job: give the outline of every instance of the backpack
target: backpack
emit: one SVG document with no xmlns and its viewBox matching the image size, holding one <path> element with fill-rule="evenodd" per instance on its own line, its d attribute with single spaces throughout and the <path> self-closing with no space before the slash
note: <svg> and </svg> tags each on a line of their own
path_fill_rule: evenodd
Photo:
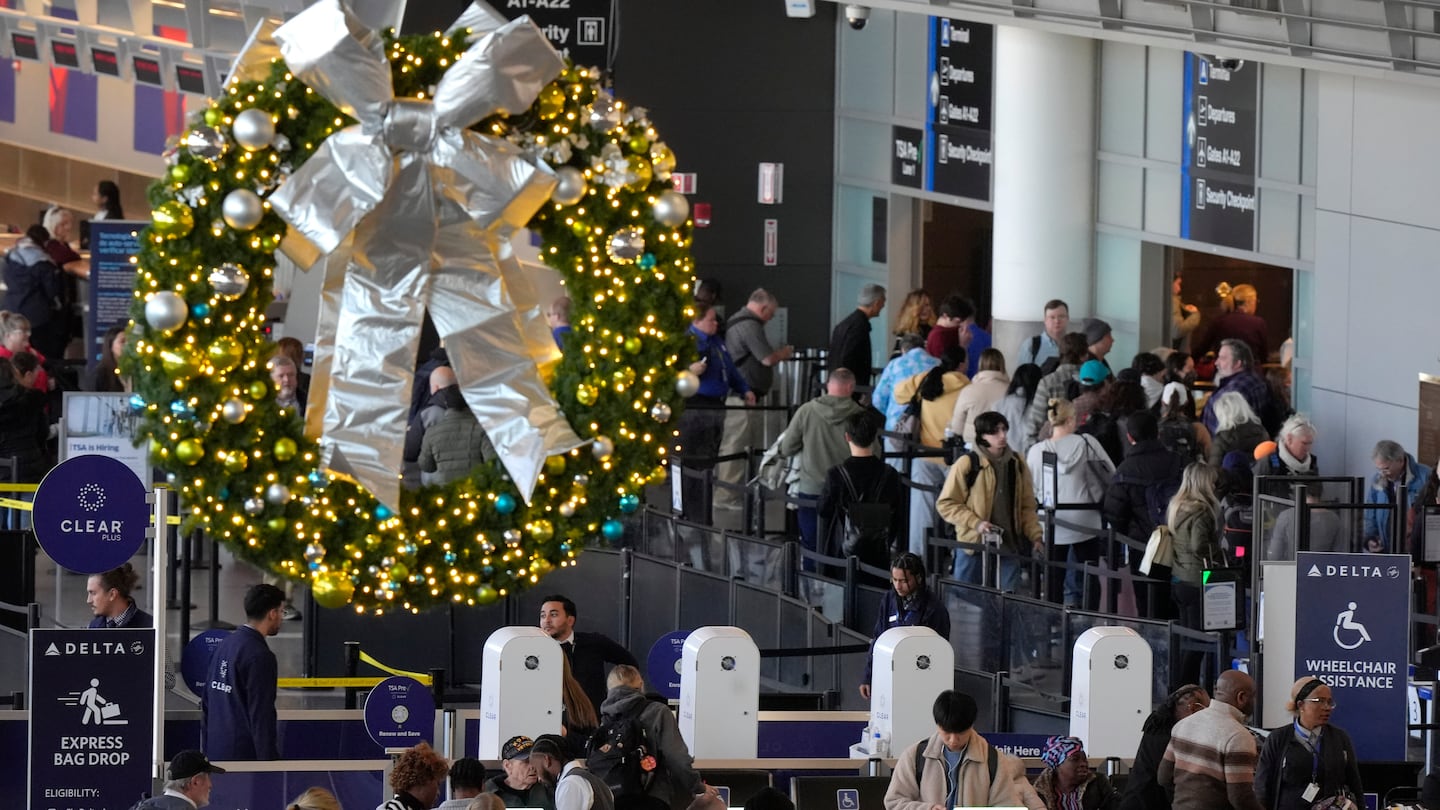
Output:
<svg viewBox="0 0 1440 810">
<path fill-rule="evenodd" d="M 1133 478 L 1129 476 L 1117 474 L 1114 479 L 1115 483 L 1132 485 L 1144 487 L 1146 511 L 1152 526 L 1163 526 L 1167 524 L 1166 517 L 1169 503 L 1180 487 L 1181 478 L 1156 480 Z"/>
<path fill-rule="evenodd" d="M 880 500 L 882 488 L 889 480 L 887 476 L 896 475 L 892 467 L 884 466 L 873 490 L 864 497 L 857 491 L 848 470 L 841 464 L 838 469 L 847 491 L 848 501 L 841 511 L 842 549 L 844 556 L 855 556 L 868 563 L 887 556 L 891 541 L 890 532 L 893 505 Z"/>
<path fill-rule="evenodd" d="M 1121 444 L 1120 429 L 1118 421 L 1107 413 L 1098 410 L 1091 412 L 1085 424 L 1076 429 L 1076 434 L 1093 437 L 1099 444 L 1104 453 L 1111 460 L 1112 464 L 1118 464 L 1123 457 L 1123 448 Z"/>
<path fill-rule="evenodd" d="M 641 720 L 639 711 L 620 715 L 604 715 L 599 726 L 587 743 L 586 767 L 608 786 L 616 797 L 643 795 L 648 792 L 658 768 L 657 753 Z"/>
<path fill-rule="evenodd" d="M 967 470 L 964 477 L 967 493 L 973 486 L 978 477 L 981 469 L 980 464 L 980 459 L 977 452 L 973 450 L 968 450 L 960 458 L 968 459 L 968 463 Z M 954 462 L 958 464 L 959 459 Z"/>
<path fill-rule="evenodd" d="M 1199 459 L 1199 448 L 1195 438 L 1194 428 L 1188 420 L 1176 419 L 1164 419 L 1159 422 L 1159 439 L 1165 448 L 1189 461 L 1193 461 Z"/>
<path fill-rule="evenodd" d="M 924 754 L 928 745 L 928 739 L 922 739 L 917 746 L 914 759 L 915 780 L 918 787 L 921 783 L 921 778 L 923 774 L 925 761 Z M 998 772 L 998 753 L 994 746 L 988 746 L 987 765 L 991 784 L 993 785 Z"/>
</svg>

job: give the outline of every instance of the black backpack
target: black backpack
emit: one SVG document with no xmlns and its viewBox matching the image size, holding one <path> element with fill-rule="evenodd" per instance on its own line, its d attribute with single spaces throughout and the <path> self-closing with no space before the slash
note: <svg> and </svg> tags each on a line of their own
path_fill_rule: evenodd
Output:
<svg viewBox="0 0 1440 810">
<path fill-rule="evenodd" d="M 1180 476 L 1167 479 L 1143 479 L 1117 474 L 1114 479 L 1115 483 L 1143 486 L 1147 513 L 1153 527 L 1167 525 L 1167 514 L 1169 503 L 1179 489 L 1181 482 Z M 1148 538 L 1148 531 L 1146 537 L 1132 538 L 1144 541 Z"/>
<path fill-rule="evenodd" d="M 1159 438 L 1161 442 L 1167 449 L 1189 461 L 1199 460 L 1199 448 L 1195 438 L 1194 426 L 1187 420 L 1181 419 L 1164 419 L 1159 422 Z"/>
<path fill-rule="evenodd" d="M 868 563 L 887 557 L 891 542 L 890 529 L 894 505 L 880 500 L 882 490 L 889 476 L 897 475 L 892 468 L 885 465 L 871 492 L 864 497 L 857 491 L 848 470 L 841 464 L 838 468 L 848 495 L 848 501 L 842 510 L 841 522 L 842 534 L 842 550 L 845 556 L 855 556 Z"/>
<path fill-rule="evenodd" d="M 604 715 L 599 726 L 587 744 L 586 765 L 590 772 L 604 781 L 616 797 L 645 795 L 651 786 L 658 767 L 657 753 L 637 712 L 618 715 Z"/>
</svg>

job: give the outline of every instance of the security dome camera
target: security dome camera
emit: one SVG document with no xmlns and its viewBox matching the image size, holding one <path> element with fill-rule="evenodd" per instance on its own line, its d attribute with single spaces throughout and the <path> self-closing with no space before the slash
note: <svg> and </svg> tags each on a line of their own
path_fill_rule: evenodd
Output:
<svg viewBox="0 0 1440 810">
<path fill-rule="evenodd" d="M 870 11 L 867 7 L 857 4 L 847 4 L 845 7 L 845 15 L 848 23 L 853 30 L 860 30 L 864 29 L 867 23 Z"/>
<path fill-rule="evenodd" d="M 1216 55 L 1210 58 L 1210 61 L 1216 66 L 1228 71 L 1239 71 L 1245 64 L 1243 59 L 1233 57 Z"/>
</svg>

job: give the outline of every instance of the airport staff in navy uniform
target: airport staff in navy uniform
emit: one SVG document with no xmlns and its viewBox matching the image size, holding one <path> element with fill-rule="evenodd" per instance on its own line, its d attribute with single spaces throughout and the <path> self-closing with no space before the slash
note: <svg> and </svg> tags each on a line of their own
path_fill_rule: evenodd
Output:
<svg viewBox="0 0 1440 810">
<path fill-rule="evenodd" d="M 248 621 L 224 639 L 212 656 L 208 684 L 202 695 L 202 746 L 207 758 L 223 761 L 278 760 L 276 699 L 277 689 L 277 660 L 265 639 L 276 634 L 282 623 L 283 591 L 269 583 L 250 586 L 243 600 Z"/>
<path fill-rule="evenodd" d="M 886 593 L 872 633 L 871 648 L 859 689 L 863 699 L 870 700 L 874 647 L 874 641 L 887 630 L 897 627 L 928 626 L 948 641 L 950 633 L 950 620 L 948 611 L 939 597 L 928 589 L 926 568 L 923 559 L 911 552 L 902 552 L 891 561 L 891 590 Z"/>
</svg>

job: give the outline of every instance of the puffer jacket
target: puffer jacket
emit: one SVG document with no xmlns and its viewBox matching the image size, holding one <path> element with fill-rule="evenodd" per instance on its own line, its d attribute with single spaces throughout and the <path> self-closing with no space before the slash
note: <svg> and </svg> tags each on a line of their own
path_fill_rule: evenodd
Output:
<svg viewBox="0 0 1440 810">
<path fill-rule="evenodd" d="M 827 471 L 851 456 L 844 429 L 846 420 L 852 415 L 864 411 L 864 407 L 848 397 L 840 397 L 826 394 L 802 405 L 796 412 L 777 445 L 779 456 L 788 458 L 799 455 L 799 492 L 810 495 L 818 495 L 823 492 Z M 878 440 L 871 448 L 878 454 L 880 447 Z"/>
<path fill-rule="evenodd" d="M 1207 561 L 1214 562 L 1222 559 L 1218 542 L 1219 533 L 1215 514 L 1207 508 L 1193 507 L 1176 516 L 1175 525 L 1170 527 L 1173 536 L 1172 545 L 1175 559 L 1171 569 L 1172 577 L 1175 581 L 1197 587 L 1201 586 Z"/>
<path fill-rule="evenodd" d="M 496 451 L 485 432 L 467 406 L 457 386 L 441 390 L 437 396 L 446 411 L 425 432 L 418 461 L 422 472 L 427 473 L 423 480 L 427 484 L 446 484 L 464 477 L 477 465 L 495 458 Z"/>
<path fill-rule="evenodd" d="M 958 542 L 979 543 L 978 523 L 990 520 L 996 485 L 997 473 L 991 460 L 983 451 L 961 456 L 950 469 L 936 503 L 937 513 L 956 528 Z M 1015 513 L 1013 523 L 1031 544 L 1043 539 L 1043 531 L 1039 521 L 1033 481 L 1026 463 L 1013 453 L 1008 453 L 1001 462 L 1015 465 Z M 1005 547 L 1012 552 L 1028 553 L 1030 549 L 1016 538 L 1007 536 L 1003 539 Z M 965 480 L 973 459 L 978 459 L 981 466 L 972 486 L 967 486 Z"/>
</svg>

